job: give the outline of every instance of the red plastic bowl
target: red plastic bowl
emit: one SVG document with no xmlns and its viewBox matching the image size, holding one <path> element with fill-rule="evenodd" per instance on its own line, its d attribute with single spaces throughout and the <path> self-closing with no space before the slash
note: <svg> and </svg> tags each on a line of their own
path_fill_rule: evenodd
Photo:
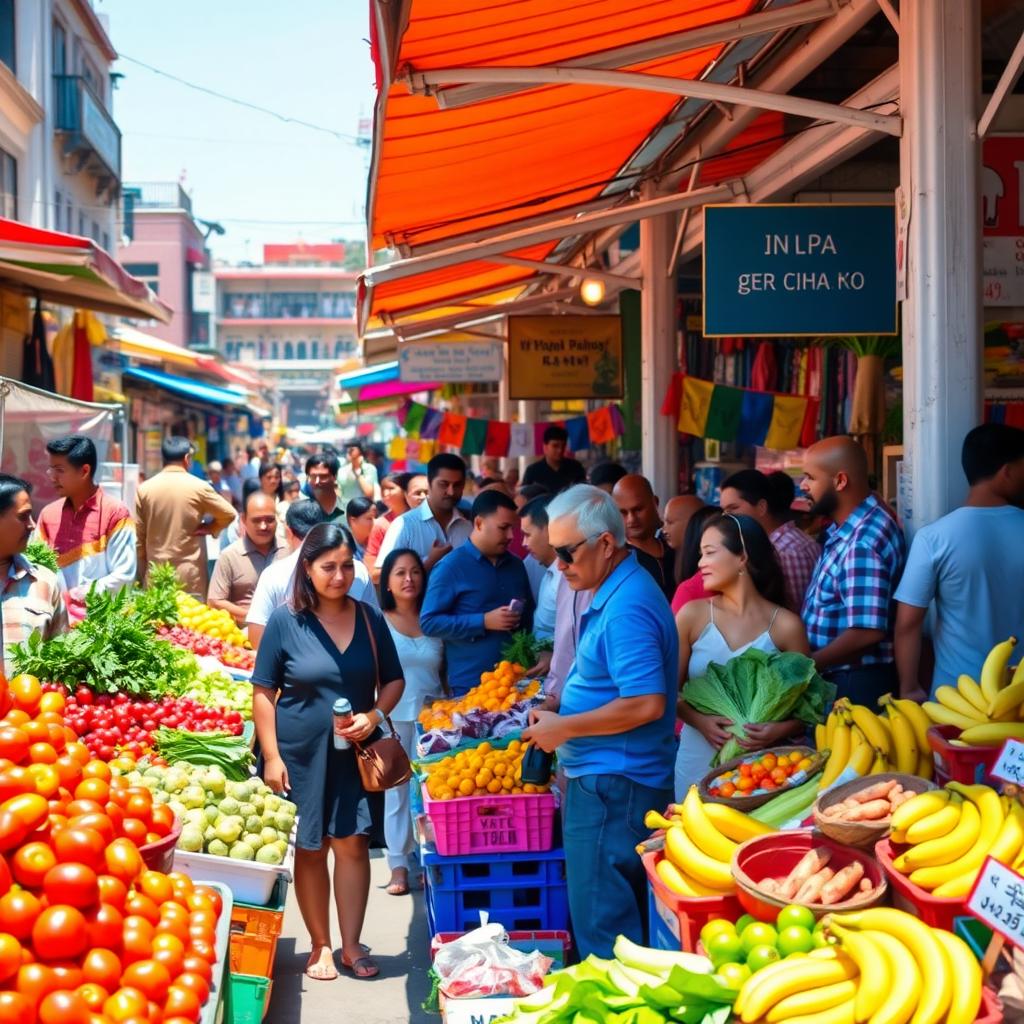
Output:
<svg viewBox="0 0 1024 1024">
<path fill-rule="evenodd" d="M 859 893 L 852 898 L 835 904 L 806 903 L 817 919 L 834 911 L 862 909 L 884 901 L 887 889 L 887 881 L 879 865 L 865 852 L 839 843 L 812 829 L 781 832 L 753 838 L 743 843 L 734 854 L 732 872 L 737 884 L 737 897 L 746 911 L 761 920 L 774 923 L 779 911 L 790 903 L 760 889 L 758 884 L 762 879 L 784 877 L 811 848 L 826 848 L 833 852 L 828 866 L 837 871 L 859 860 L 864 866 L 864 876 L 873 886 L 869 893 Z"/>
<path fill-rule="evenodd" d="M 139 851 L 148 869 L 168 874 L 172 869 L 175 847 L 182 830 L 182 821 L 176 818 L 172 831 L 165 837 L 153 843 L 140 847 Z"/>
</svg>

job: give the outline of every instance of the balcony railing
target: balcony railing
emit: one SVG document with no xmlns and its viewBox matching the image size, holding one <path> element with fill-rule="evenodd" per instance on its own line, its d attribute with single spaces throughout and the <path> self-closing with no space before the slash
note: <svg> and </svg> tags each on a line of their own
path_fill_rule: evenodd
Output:
<svg viewBox="0 0 1024 1024">
<path fill-rule="evenodd" d="M 121 133 L 102 101 L 82 76 L 68 75 L 54 75 L 55 119 L 55 131 L 66 134 L 65 147 L 66 152 L 80 152 L 95 160 L 93 170 L 102 177 L 104 170 L 119 186 L 121 178 Z"/>
<path fill-rule="evenodd" d="M 135 191 L 134 209 L 182 209 L 191 215 L 192 211 L 191 199 L 178 182 L 130 182 L 125 185 L 126 192 L 130 189 Z"/>
</svg>

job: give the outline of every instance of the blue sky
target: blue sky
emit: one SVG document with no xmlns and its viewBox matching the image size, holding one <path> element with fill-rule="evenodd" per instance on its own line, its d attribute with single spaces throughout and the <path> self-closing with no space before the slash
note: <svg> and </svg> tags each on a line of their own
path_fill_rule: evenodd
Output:
<svg viewBox="0 0 1024 1024">
<path fill-rule="evenodd" d="M 114 96 L 114 115 L 123 134 L 123 175 L 125 181 L 177 181 L 183 172 L 196 216 L 222 223 L 228 234 L 210 239 L 215 258 L 259 260 L 263 242 L 327 241 L 335 237 L 364 238 L 365 152 L 349 140 L 283 122 L 190 89 L 122 58 L 114 68 L 125 76 Z M 110 36 L 118 52 L 194 83 L 349 136 L 356 136 L 360 116 L 371 117 L 374 92 L 364 0 L 180 0 L 94 0 L 96 12 L 109 17 Z"/>
</svg>

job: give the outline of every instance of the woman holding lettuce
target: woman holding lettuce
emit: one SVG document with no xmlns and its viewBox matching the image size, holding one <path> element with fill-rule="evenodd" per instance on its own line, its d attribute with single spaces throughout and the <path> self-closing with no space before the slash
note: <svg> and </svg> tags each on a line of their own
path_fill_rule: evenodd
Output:
<svg viewBox="0 0 1024 1024">
<path fill-rule="evenodd" d="M 692 687 L 694 700 L 707 710 L 700 710 L 685 699 L 679 700 L 679 714 L 684 723 L 676 763 L 676 797 L 682 799 L 690 785 L 702 779 L 725 744 L 741 747 L 728 757 L 777 745 L 805 729 L 804 719 L 791 716 L 804 690 L 784 679 L 776 687 L 769 678 L 750 679 L 753 700 L 749 711 L 766 713 L 750 722 L 712 710 L 736 705 L 725 693 L 717 693 L 707 676 L 709 666 L 723 666 L 748 651 L 760 651 L 769 656 L 783 651 L 809 655 L 808 641 L 800 617 L 784 608 L 784 579 L 771 542 L 761 526 L 751 517 L 722 514 L 706 522 L 701 537 L 699 567 L 706 591 L 717 592 L 712 598 L 690 601 L 679 612 L 676 619 L 680 645 L 680 684 L 700 679 L 699 692 Z M 751 664 L 751 675 L 764 666 Z M 812 662 L 807 676 L 814 676 Z"/>
</svg>

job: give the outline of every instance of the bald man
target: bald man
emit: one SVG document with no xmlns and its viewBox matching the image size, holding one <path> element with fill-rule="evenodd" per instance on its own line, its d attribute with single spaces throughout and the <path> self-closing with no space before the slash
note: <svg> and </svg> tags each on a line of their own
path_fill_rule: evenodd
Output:
<svg viewBox="0 0 1024 1024">
<path fill-rule="evenodd" d="M 873 707 L 880 695 L 897 690 L 898 682 L 893 661 L 894 594 L 906 560 L 906 544 L 898 523 L 871 492 L 865 451 L 849 437 L 827 438 L 805 451 L 803 491 L 811 503 L 811 512 L 832 519 L 826 542 L 803 604 L 802 615 L 819 672 L 837 685 L 837 695 Z"/>
<path fill-rule="evenodd" d="M 623 518 L 627 542 L 636 552 L 638 561 L 652 576 L 668 600 L 672 599 L 677 583 L 675 576 L 675 553 L 660 534 L 661 520 L 658 508 L 658 501 L 648 480 L 641 475 L 631 474 L 620 479 L 614 486 L 612 496 Z"/>
</svg>

